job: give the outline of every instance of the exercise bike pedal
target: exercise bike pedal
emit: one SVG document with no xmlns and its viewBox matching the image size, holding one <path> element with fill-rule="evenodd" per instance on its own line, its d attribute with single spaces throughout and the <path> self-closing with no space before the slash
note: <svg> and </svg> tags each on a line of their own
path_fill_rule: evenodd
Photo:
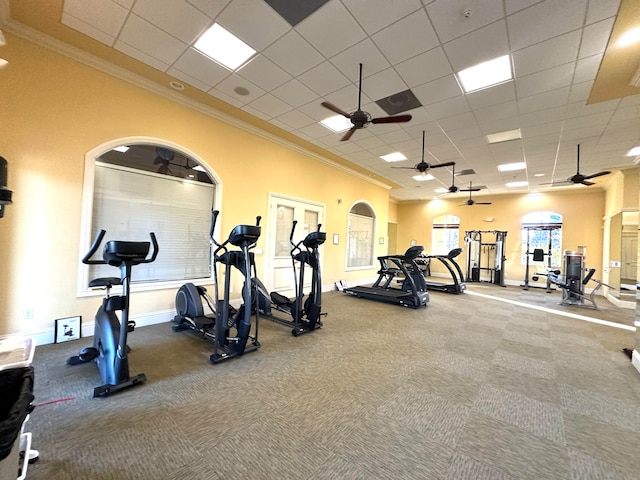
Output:
<svg viewBox="0 0 640 480">
<path fill-rule="evenodd" d="M 135 329 L 136 325 L 135 321 L 128 321 L 127 324 L 127 332 L 133 332 Z"/>
<path fill-rule="evenodd" d="M 93 360 L 99 356 L 99 352 L 97 348 L 91 347 L 87 347 L 82 349 L 77 357 L 80 363 L 84 363 L 89 362 Z M 71 357 L 69 360 L 73 359 L 75 357 Z"/>
</svg>

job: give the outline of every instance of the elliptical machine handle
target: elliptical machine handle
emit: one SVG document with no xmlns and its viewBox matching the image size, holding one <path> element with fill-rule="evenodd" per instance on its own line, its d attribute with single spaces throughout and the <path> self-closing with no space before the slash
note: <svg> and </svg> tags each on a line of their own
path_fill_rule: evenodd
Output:
<svg viewBox="0 0 640 480">
<path fill-rule="evenodd" d="M 293 241 L 294 234 L 297 223 L 297 220 L 294 220 L 293 222 L 291 231 L 290 236 L 290 243 L 293 245 L 295 245 Z"/>
<path fill-rule="evenodd" d="M 317 232 L 320 232 L 321 230 L 321 226 L 323 225 L 319 223 L 317 228 Z"/>
<path fill-rule="evenodd" d="M 260 224 L 261 218 L 262 218 L 261 216 L 257 216 L 256 219 L 256 226 L 259 226 Z"/>
<path fill-rule="evenodd" d="M 101 243 L 106 233 L 106 230 L 100 230 L 98 233 L 91 246 L 88 253 L 82 258 L 82 263 L 89 265 L 98 264 L 106 264 L 105 260 L 89 260 L 94 255 Z"/>
<path fill-rule="evenodd" d="M 157 256 L 159 252 L 159 248 L 156 237 L 154 232 L 150 232 L 150 238 L 153 246 L 153 250 L 152 255 L 150 258 L 146 259 L 140 263 L 150 263 L 156 260 Z"/>
</svg>

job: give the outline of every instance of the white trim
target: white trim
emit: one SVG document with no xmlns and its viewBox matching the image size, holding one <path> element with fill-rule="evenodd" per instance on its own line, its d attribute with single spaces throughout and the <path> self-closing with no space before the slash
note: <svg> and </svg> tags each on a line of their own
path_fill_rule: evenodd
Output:
<svg viewBox="0 0 640 480">
<path fill-rule="evenodd" d="M 393 186 L 375 179 L 332 160 L 311 150 L 262 129 L 256 126 L 190 98 L 172 89 L 168 86 L 163 86 L 66 43 L 39 31 L 13 20 L 9 14 L 8 0 L 0 0 L 0 17 L 3 21 L 3 29 L 15 35 L 95 69 L 158 95 L 196 111 L 283 146 L 294 151 L 387 190 L 391 190 Z"/>
<path fill-rule="evenodd" d="M 640 372 L 640 354 L 635 348 L 632 353 L 632 364 L 635 368 L 637 370 Z"/>
</svg>

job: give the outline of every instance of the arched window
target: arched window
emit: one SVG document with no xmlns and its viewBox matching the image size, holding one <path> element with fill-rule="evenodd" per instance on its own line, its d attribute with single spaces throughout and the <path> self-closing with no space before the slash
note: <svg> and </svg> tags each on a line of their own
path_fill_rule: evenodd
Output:
<svg viewBox="0 0 640 480">
<path fill-rule="evenodd" d="M 548 265 L 548 258 L 549 248 L 551 251 L 551 266 L 560 266 L 562 261 L 562 215 L 558 213 L 549 211 L 537 211 L 524 215 L 521 220 L 522 224 L 521 236 L 522 240 L 521 264 L 525 264 L 527 260 L 527 251 L 530 252 L 529 262 L 533 263 L 533 253 L 534 249 L 542 249 L 545 255 L 544 259 L 540 264 Z"/>
<path fill-rule="evenodd" d="M 459 234 L 460 218 L 456 216 L 446 214 L 434 218 L 432 222 L 432 238 L 431 255 L 445 255 L 455 248 L 459 248 Z"/>
<path fill-rule="evenodd" d="M 169 282 L 181 283 L 211 278 L 211 255 L 209 233 L 212 209 L 216 192 L 216 182 L 198 160 L 175 146 L 134 142 L 122 145 L 97 149 L 87 155 L 87 171 L 85 181 L 85 208 L 83 231 L 84 244 L 81 248 L 85 251 L 98 232 L 103 228 L 107 232 L 104 241 L 113 240 L 145 241 L 149 239 L 149 232 L 155 232 L 161 251 L 155 262 L 138 266 L 133 271 L 132 282 L 152 285 Z M 88 279 L 114 275 L 112 266 L 94 265 L 84 270 L 80 291 L 85 293 Z"/>
<path fill-rule="evenodd" d="M 348 217 L 347 268 L 353 268 L 372 267 L 374 257 L 374 237 L 375 215 L 373 209 L 367 204 L 363 202 L 358 202 L 352 206 L 349 212 Z"/>
</svg>

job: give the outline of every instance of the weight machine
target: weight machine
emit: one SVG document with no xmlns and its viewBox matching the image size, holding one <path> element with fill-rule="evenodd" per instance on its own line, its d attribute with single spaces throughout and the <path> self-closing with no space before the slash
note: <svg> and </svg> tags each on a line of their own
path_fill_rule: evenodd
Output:
<svg viewBox="0 0 640 480">
<path fill-rule="evenodd" d="M 505 287 L 504 270 L 504 263 L 506 259 L 505 253 L 506 231 L 483 231 L 476 230 L 465 232 L 465 242 L 467 246 L 466 282 L 488 282 Z M 483 273 L 488 273 L 488 278 Z"/>
<path fill-rule="evenodd" d="M 550 271 L 552 266 L 552 233 L 553 231 L 561 228 L 561 225 L 557 225 L 545 225 L 523 226 L 523 230 L 527 230 L 527 248 L 525 253 L 526 259 L 525 276 L 523 286 L 524 290 L 528 290 L 530 286 L 529 284 L 530 256 L 534 262 L 544 262 L 544 257 L 547 256 L 547 270 Z M 531 251 L 531 232 L 535 232 L 538 231 L 548 231 L 548 245 L 546 253 L 543 248 L 535 248 Z M 547 275 L 546 292 L 549 293 L 553 290 L 551 287 L 552 283 L 551 279 Z M 534 274 L 532 277 L 533 282 L 538 280 L 538 274 Z M 534 285 L 530 287 L 542 288 Z"/>
</svg>

